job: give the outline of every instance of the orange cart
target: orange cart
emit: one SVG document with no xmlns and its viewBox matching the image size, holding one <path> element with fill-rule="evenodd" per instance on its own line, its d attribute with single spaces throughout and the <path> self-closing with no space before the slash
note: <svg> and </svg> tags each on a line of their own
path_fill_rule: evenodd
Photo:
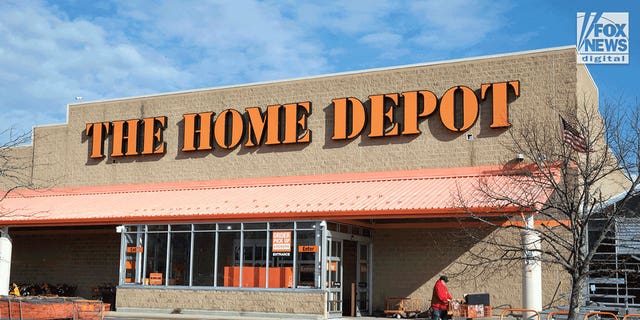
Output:
<svg viewBox="0 0 640 320">
<path fill-rule="evenodd" d="M 492 310 L 491 306 L 466 304 L 456 301 L 452 301 L 449 305 L 448 313 L 454 318 L 487 318 L 492 316 Z"/>
<path fill-rule="evenodd" d="M 417 315 L 421 312 L 419 306 L 419 298 L 386 298 L 386 306 L 384 311 L 385 315 L 390 316 L 394 316 L 398 319 L 404 317 L 413 317 Z"/>
</svg>

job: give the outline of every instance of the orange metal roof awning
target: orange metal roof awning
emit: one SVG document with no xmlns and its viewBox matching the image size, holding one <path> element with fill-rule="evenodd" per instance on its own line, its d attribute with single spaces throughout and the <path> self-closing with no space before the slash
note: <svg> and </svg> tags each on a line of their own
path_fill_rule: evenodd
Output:
<svg viewBox="0 0 640 320">
<path fill-rule="evenodd" d="M 506 171 L 498 167 L 471 167 L 430 170 L 414 170 L 402 171 L 228 180 L 69 188 L 12 191 L 0 204 L 0 225 L 19 226 L 110 224 L 188 221 L 232 221 L 306 219 L 372 219 L 449 217 L 467 214 L 468 210 L 485 213 L 521 212 L 524 208 L 497 202 L 478 189 L 479 184 L 488 181 L 515 198 L 539 201 L 546 201 L 548 195 L 540 188 L 532 189 L 530 184 L 519 183 L 512 171 Z"/>
</svg>

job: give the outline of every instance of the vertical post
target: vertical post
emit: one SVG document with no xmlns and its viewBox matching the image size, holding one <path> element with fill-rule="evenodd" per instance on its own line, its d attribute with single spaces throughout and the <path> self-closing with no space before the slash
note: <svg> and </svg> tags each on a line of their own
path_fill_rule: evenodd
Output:
<svg viewBox="0 0 640 320">
<path fill-rule="evenodd" d="M 119 273 L 118 284 L 121 285 L 125 283 L 126 275 L 126 254 L 127 242 L 126 235 L 123 229 L 118 225 L 115 229 L 117 233 L 120 233 L 121 243 L 120 242 L 119 268 L 118 266 Z"/>
<path fill-rule="evenodd" d="M 8 231 L 8 227 L 2 227 L 0 230 L 0 296 L 5 296 L 9 294 L 10 276 L 11 261 L 12 251 L 12 242 L 9 236 Z"/>
<path fill-rule="evenodd" d="M 351 310 L 350 315 L 351 317 L 355 317 L 356 295 L 356 286 L 355 282 L 352 282 L 351 285 L 351 307 L 350 305 Z"/>
<path fill-rule="evenodd" d="M 523 263 L 523 275 L 522 290 L 523 308 L 532 310 L 541 311 L 542 307 L 542 288 L 541 265 L 540 255 L 541 243 L 540 235 L 535 231 L 533 214 L 530 214 L 525 217 L 525 229 L 523 229 L 521 234 L 522 238 L 523 252 L 524 256 Z M 531 318 L 536 314 L 530 313 L 524 313 L 525 318 Z"/>
<path fill-rule="evenodd" d="M 327 224 L 324 220 L 319 223 L 321 235 L 321 245 L 319 251 L 321 261 L 320 270 L 320 287 L 324 292 L 324 301 L 325 305 L 324 312 L 324 318 L 327 318 L 329 314 L 330 304 L 329 305 L 330 294 L 329 289 L 327 284 L 328 280 L 327 274 L 328 272 L 328 259 L 327 259 L 329 252 L 330 248 L 330 244 L 328 242 L 327 228 Z"/>
<path fill-rule="evenodd" d="M 137 247 L 142 248 L 142 250 L 137 250 L 135 259 L 136 263 L 136 269 L 135 267 L 136 273 L 135 277 L 136 279 L 136 283 L 142 284 L 146 284 L 143 278 L 143 265 L 144 267 L 143 255 L 146 251 L 145 252 L 146 248 L 144 244 L 144 231 L 142 231 L 143 226 L 138 224 L 136 235 L 135 233 L 136 238 L 135 242 Z"/>
</svg>

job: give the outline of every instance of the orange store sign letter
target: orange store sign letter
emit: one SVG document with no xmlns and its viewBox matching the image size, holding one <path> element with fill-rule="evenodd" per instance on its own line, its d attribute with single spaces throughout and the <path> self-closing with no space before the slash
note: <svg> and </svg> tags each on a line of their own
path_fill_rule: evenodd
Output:
<svg viewBox="0 0 640 320">
<path fill-rule="evenodd" d="M 302 102 L 280 105 L 269 105 L 264 112 L 259 107 L 246 108 L 245 113 L 241 113 L 234 109 L 226 109 L 216 116 L 214 112 L 205 112 L 194 114 L 184 114 L 184 134 L 182 151 L 193 151 L 210 150 L 214 148 L 214 144 L 223 149 L 232 149 L 244 142 L 244 146 L 251 147 L 261 145 L 270 145 L 304 143 L 311 141 L 311 131 L 307 127 L 307 119 L 311 112 L 311 101 Z"/>
<path fill-rule="evenodd" d="M 439 101 L 433 92 L 426 90 L 374 95 L 369 96 L 370 106 L 369 113 L 365 108 L 365 103 L 354 97 L 349 97 L 333 99 L 334 117 L 333 140 L 346 140 L 354 138 L 361 134 L 367 124 L 370 125 L 368 137 L 380 137 L 417 134 L 421 133 L 418 127 L 419 120 L 435 114 L 439 106 L 438 116 L 443 126 L 452 132 L 461 132 L 470 129 L 478 119 L 480 102 L 486 100 L 491 93 L 492 100 L 492 121 L 491 128 L 509 127 L 508 112 L 508 98 L 510 90 L 516 97 L 520 95 L 519 81 L 509 81 L 496 83 L 482 84 L 479 98 L 471 88 L 464 86 L 455 86 L 447 90 Z M 397 114 L 402 114 L 402 117 L 395 118 Z"/>
<path fill-rule="evenodd" d="M 439 120 L 443 127 L 453 132 L 462 132 L 468 130 L 477 122 L 481 108 L 491 108 L 491 128 L 506 128 L 511 126 L 508 115 L 509 99 L 520 96 L 520 81 L 507 81 L 482 84 L 479 90 L 460 85 L 454 86 L 444 92 L 440 99 L 431 91 L 423 90 L 370 95 L 366 103 L 354 97 L 333 98 L 333 127 L 326 127 L 327 133 L 332 133 L 331 140 L 348 140 L 356 138 L 368 128 L 367 137 L 378 138 L 420 134 L 419 122 L 429 117 Z M 312 131 L 308 127 L 308 118 L 312 115 L 311 101 L 304 101 L 278 105 L 269 105 L 265 108 L 255 107 L 245 108 L 244 112 L 234 109 L 226 109 L 217 114 L 211 111 L 183 114 L 181 152 L 207 151 L 215 148 L 232 149 L 242 146 L 249 147 L 306 143 L 311 143 Z M 110 141 L 110 157 L 120 157 L 165 154 L 166 144 L 163 140 L 163 133 L 167 126 L 167 116 L 88 123 L 84 132 L 89 142 L 89 157 L 95 159 L 105 158 L 105 141 Z"/>
<path fill-rule="evenodd" d="M 90 158 L 102 158 L 105 156 L 104 147 L 104 143 L 108 136 L 112 135 L 112 151 L 110 155 L 113 157 L 139 155 L 164 154 L 165 150 L 165 144 L 163 141 L 162 133 L 166 126 L 166 117 L 162 116 L 160 117 L 104 122 L 90 123 L 86 124 L 85 134 L 91 141 Z M 139 131 L 142 131 L 142 140 L 140 140 Z"/>
</svg>

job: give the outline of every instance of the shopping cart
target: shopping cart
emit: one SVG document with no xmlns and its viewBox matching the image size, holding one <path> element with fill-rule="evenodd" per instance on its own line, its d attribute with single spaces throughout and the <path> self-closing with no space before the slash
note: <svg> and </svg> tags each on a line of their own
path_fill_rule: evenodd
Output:
<svg viewBox="0 0 640 320">
<path fill-rule="evenodd" d="M 386 298 L 386 306 L 384 311 L 385 315 L 390 316 L 394 316 L 399 319 L 405 317 L 414 317 L 421 313 L 419 306 L 419 298 Z"/>
</svg>

